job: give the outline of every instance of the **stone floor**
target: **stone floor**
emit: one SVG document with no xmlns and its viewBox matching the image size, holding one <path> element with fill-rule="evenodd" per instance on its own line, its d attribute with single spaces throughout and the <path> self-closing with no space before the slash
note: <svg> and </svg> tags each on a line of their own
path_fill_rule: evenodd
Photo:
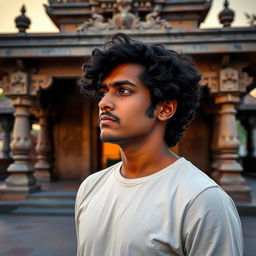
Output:
<svg viewBox="0 0 256 256">
<path fill-rule="evenodd" d="M 76 239 L 74 219 L 73 217 L 61 217 L 39 216 L 24 216 L 0 215 L 0 256 L 76 256 Z M 254 217 L 241 217 L 242 224 L 243 228 L 244 242 L 245 247 L 244 256 L 256 256 L 256 216 Z M 253 195 L 255 195 L 256 187 L 256 179 L 247 179 L 248 183 L 253 189 Z M 75 189 L 73 187 L 69 189 Z"/>
<path fill-rule="evenodd" d="M 74 219 L 73 217 L 60 217 L 38 216 L 22 216 L 4 215 L 0 215 L 0 256 L 71 256 L 76 255 L 76 239 Z"/>
</svg>

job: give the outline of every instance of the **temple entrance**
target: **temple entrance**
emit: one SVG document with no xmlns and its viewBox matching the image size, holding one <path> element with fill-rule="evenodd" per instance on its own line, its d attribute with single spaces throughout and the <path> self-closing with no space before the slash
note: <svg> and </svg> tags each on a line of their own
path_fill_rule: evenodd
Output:
<svg viewBox="0 0 256 256">
<path fill-rule="evenodd" d="M 81 95 L 76 84 L 76 79 L 57 79 L 54 83 L 51 89 L 43 93 L 41 97 L 48 98 L 49 106 L 52 110 L 51 117 L 52 136 L 53 140 L 54 162 L 54 173 L 57 178 L 62 180 L 69 179 L 83 179 L 91 173 L 97 165 L 98 159 L 95 155 L 98 156 L 98 152 L 100 149 L 100 145 L 96 147 L 95 144 L 99 143 L 97 139 L 97 129 L 94 128 L 94 113 L 92 110 L 94 107 L 93 101 L 88 98 Z M 94 158 L 90 156 L 94 154 Z"/>
</svg>

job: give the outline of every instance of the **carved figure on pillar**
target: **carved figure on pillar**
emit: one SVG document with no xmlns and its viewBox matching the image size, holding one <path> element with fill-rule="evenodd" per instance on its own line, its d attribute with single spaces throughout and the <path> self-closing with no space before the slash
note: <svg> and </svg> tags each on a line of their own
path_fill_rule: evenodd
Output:
<svg viewBox="0 0 256 256">
<path fill-rule="evenodd" d="M 245 181 L 241 174 L 243 169 L 238 160 L 239 160 L 238 154 L 239 142 L 236 125 L 236 110 L 237 106 L 240 102 L 240 95 L 252 81 L 251 79 L 244 80 L 240 78 L 245 76 L 240 73 L 245 73 L 233 68 L 229 67 L 220 71 L 219 86 L 214 88 L 209 87 L 211 92 L 218 107 L 216 115 L 218 119 L 215 124 L 214 129 L 214 137 L 216 141 L 214 143 L 214 159 L 215 179 L 235 201 L 251 201 L 251 189 L 245 185 Z"/>
</svg>

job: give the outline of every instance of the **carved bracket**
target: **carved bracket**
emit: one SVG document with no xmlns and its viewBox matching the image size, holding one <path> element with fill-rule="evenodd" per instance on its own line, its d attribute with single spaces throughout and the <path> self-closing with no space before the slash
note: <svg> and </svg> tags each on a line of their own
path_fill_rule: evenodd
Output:
<svg viewBox="0 0 256 256">
<path fill-rule="evenodd" d="M 205 72 L 202 77 L 201 84 L 202 86 L 206 86 L 208 87 L 211 94 L 226 93 L 231 93 L 240 94 L 246 92 L 247 87 L 253 82 L 253 78 L 248 75 L 248 73 L 242 71 L 242 69 L 239 69 L 231 67 L 226 67 L 228 68 L 221 69 L 219 73 L 215 72 Z"/>
<path fill-rule="evenodd" d="M 207 86 L 209 89 L 211 93 L 215 93 L 218 92 L 219 80 L 219 78 L 217 72 L 204 72 L 202 75 L 202 80 L 201 78 L 200 85 L 203 86 Z"/>
<path fill-rule="evenodd" d="M 4 89 L 4 94 L 8 96 L 21 95 L 32 96 L 36 96 L 40 88 L 42 89 L 46 89 L 50 87 L 52 83 L 52 77 L 45 75 L 36 74 L 30 75 L 27 73 L 22 71 L 18 71 L 6 76 L 4 76 L 2 80 L 0 82 L 0 87 Z"/>
<path fill-rule="evenodd" d="M 52 83 L 52 77 L 45 75 L 36 74 L 31 76 L 30 91 L 30 95 L 34 96 L 38 93 L 39 89 L 46 89 L 50 87 Z"/>
</svg>

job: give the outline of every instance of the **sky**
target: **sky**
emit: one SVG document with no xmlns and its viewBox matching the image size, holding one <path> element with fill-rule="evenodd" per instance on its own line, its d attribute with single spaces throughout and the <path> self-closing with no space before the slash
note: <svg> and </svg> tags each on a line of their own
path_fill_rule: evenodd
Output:
<svg viewBox="0 0 256 256">
<path fill-rule="evenodd" d="M 48 4 L 48 0 L 0 0 L 1 19 L 0 22 L 0 33 L 16 33 L 17 29 L 15 26 L 14 20 L 20 13 L 21 6 L 25 4 L 27 10 L 26 14 L 31 20 L 31 25 L 27 32 L 58 32 L 58 30 L 48 17 L 45 12 L 43 4 Z M 235 19 L 233 23 L 232 22 L 232 27 L 244 26 L 248 26 L 248 24 L 244 14 L 246 12 L 250 14 L 256 14 L 256 0 L 229 0 L 229 7 L 235 11 Z M 218 14 L 223 8 L 223 4 L 224 0 L 213 0 L 212 6 L 210 11 L 205 21 L 201 26 L 201 28 L 215 28 L 222 27 L 218 20 Z"/>
</svg>

